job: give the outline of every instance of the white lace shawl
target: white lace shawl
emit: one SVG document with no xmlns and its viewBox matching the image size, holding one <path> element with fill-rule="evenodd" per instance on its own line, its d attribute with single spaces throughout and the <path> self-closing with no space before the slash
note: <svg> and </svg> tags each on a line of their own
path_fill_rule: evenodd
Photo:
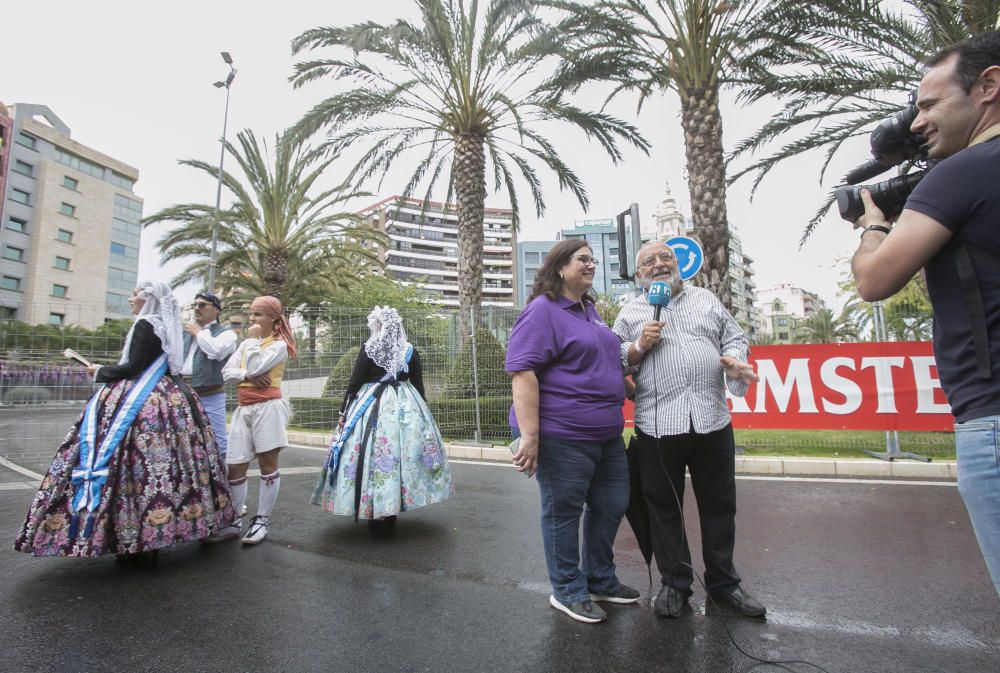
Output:
<svg viewBox="0 0 1000 673">
<path fill-rule="evenodd" d="M 171 290 L 166 284 L 158 281 L 144 281 L 139 284 L 140 291 L 137 296 L 145 300 L 134 321 L 145 320 L 153 327 L 154 332 L 161 342 L 163 350 L 167 355 L 171 375 L 179 374 L 183 365 L 183 332 L 178 303 Z M 127 362 L 135 326 L 134 322 L 126 337 L 119 364 Z"/>
<path fill-rule="evenodd" d="M 407 339 L 401 316 L 394 308 L 376 306 L 368 316 L 368 324 L 371 334 L 364 346 L 366 354 L 380 367 L 393 377 L 397 377 L 402 372 L 408 372 L 408 365 L 406 361 L 406 353 L 410 345 Z"/>
</svg>

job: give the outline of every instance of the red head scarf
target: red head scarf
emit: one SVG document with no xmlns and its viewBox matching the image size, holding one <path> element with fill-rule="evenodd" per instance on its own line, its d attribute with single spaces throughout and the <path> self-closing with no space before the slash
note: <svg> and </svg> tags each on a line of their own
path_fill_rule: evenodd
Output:
<svg viewBox="0 0 1000 673">
<path fill-rule="evenodd" d="M 275 337 L 281 339 L 286 343 L 288 352 L 290 357 L 296 357 L 296 350 L 294 337 L 290 329 L 288 322 L 283 313 L 283 308 L 281 303 L 277 298 L 270 296 L 260 296 L 253 300 L 250 309 L 253 311 L 258 311 L 266 315 L 274 320 L 273 332 Z"/>
</svg>

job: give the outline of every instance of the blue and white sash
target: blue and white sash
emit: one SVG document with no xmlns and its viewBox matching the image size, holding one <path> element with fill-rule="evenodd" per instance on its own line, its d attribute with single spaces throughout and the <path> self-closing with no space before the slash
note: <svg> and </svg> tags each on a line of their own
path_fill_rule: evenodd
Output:
<svg viewBox="0 0 1000 673">
<path fill-rule="evenodd" d="M 344 444 L 356 425 L 360 421 L 386 384 L 396 379 L 399 372 L 392 374 L 387 372 L 376 384 L 369 387 L 363 396 L 356 401 L 350 409 L 348 417 L 340 433 L 334 437 L 330 447 L 326 465 L 330 485 L 333 486 L 339 461 L 339 457 Z M 404 362 L 407 366 L 412 358 L 413 346 L 408 343 Z"/>
<path fill-rule="evenodd" d="M 161 354 L 142 374 L 135 382 L 119 406 L 100 446 L 95 447 L 96 441 L 100 398 L 106 386 L 102 386 L 92 397 L 86 407 L 80 431 L 80 452 L 78 466 L 72 470 L 72 483 L 75 488 L 72 504 L 73 513 L 69 534 L 71 539 L 75 538 L 78 531 L 80 514 L 85 511 L 88 515 L 83 537 L 88 539 L 93 531 L 94 514 L 101 502 L 102 490 L 109 476 L 109 462 L 115 451 L 121 443 L 152 390 L 166 372 L 168 365 L 167 354 Z"/>
</svg>

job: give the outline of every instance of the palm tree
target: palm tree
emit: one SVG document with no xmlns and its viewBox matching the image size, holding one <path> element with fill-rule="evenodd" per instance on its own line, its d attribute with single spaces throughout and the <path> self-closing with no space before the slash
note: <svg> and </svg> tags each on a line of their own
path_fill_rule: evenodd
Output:
<svg viewBox="0 0 1000 673">
<path fill-rule="evenodd" d="M 260 144 L 251 130 L 238 133 L 239 148 L 227 142 L 225 148 L 240 168 L 241 178 L 224 171 L 223 183 L 236 199 L 232 205 L 219 213 L 218 283 L 234 300 L 266 293 L 282 299 L 286 306 L 294 307 L 307 302 L 311 291 L 337 288 L 338 284 L 355 280 L 381 265 L 377 249 L 371 243 L 384 242 L 384 237 L 361 222 L 354 214 L 338 210 L 346 199 L 356 196 L 343 185 L 320 191 L 316 184 L 319 178 L 336 157 L 294 140 L 284 141 L 280 135 L 275 138 L 273 165 L 269 164 L 268 147 Z M 201 204 L 177 204 L 143 219 L 144 226 L 165 221 L 180 224 L 156 243 L 163 263 L 177 259 L 195 258 L 172 282 L 174 286 L 206 278 L 210 257 L 209 243 L 215 215 L 214 206 Z M 180 162 L 218 178 L 218 167 L 199 160 L 185 160 Z"/>
<path fill-rule="evenodd" d="M 337 152 L 360 143 L 365 149 L 351 176 L 362 182 L 385 173 L 404 157 L 414 153 L 412 175 L 402 192 L 406 197 L 426 183 L 425 203 L 442 176 L 447 176 L 447 202 L 454 196 L 458 213 L 458 273 L 461 334 L 471 334 L 471 314 L 481 303 L 484 200 L 489 186 L 510 198 L 515 228 L 521 220 L 515 175 L 526 181 L 538 216 L 544 214 L 545 204 L 536 164 L 547 166 L 585 209 L 589 202 L 584 185 L 538 128 L 549 121 L 574 126 L 599 143 L 614 163 L 621 159 L 621 141 L 647 151 L 647 143 L 633 126 L 604 114 L 581 110 L 548 89 L 537 69 L 544 60 L 559 53 L 562 37 L 537 17 L 529 0 L 491 0 L 484 10 L 477 0 L 415 0 L 421 14 L 419 24 L 400 19 L 388 26 L 369 22 L 340 28 L 322 27 L 304 32 L 292 42 L 293 53 L 330 47 L 353 51 L 353 57 L 316 59 L 297 64 L 291 80 L 296 88 L 327 77 L 352 80 L 359 87 L 332 95 L 305 114 L 293 130 L 300 138 L 327 128 L 331 133 L 322 147 Z"/>
<path fill-rule="evenodd" d="M 769 171 L 781 161 L 816 148 L 827 151 L 818 175 L 821 182 L 834 155 L 849 138 L 868 134 L 875 124 L 897 112 L 905 105 L 907 93 L 916 87 L 923 73 L 921 63 L 943 48 L 982 31 L 997 30 L 1000 13 L 999 0 L 813 0 L 809 2 L 775 4 L 760 15 L 759 21 L 772 26 L 779 38 L 770 45 L 742 55 L 740 98 L 746 104 L 777 96 L 788 102 L 763 125 L 734 147 L 730 160 L 767 150 L 771 152 L 731 175 L 731 182 L 754 173 L 754 191 Z M 802 238 L 803 242 L 829 209 L 834 199 L 831 193 L 807 225 Z M 779 137 L 795 137 L 774 148 Z"/>
<path fill-rule="evenodd" d="M 568 12 L 560 27 L 569 37 L 562 67 L 554 81 L 559 87 L 572 90 L 597 79 L 614 83 L 609 99 L 626 90 L 639 93 L 639 109 L 648 96 L 659 91 L 674 91 L 680 99 L 689 192 L 695 231 L 705 250 L 705 267 L 697 282 L 712 290 L 727 307 L 731 307 L 731 291 L 728 279 L 729 231 L 726 203 L 726 165 L 722 139 L 722 118 L 719 108 L 720 88 L 743 81 L 732 67 L 737 56 L 761 44 L 766 45 L 773 34 L 765 25 L 756 30 L 754 20 L 766 3 L 755 0 L 732 2 L 725 0 L 600 0 L 591 6 L 569 0 L 551 0 L 545 3 Z M 777 5 L 787 4 L 782 0 L 774 0 Z"/>
<path fill-rule="evenodd" d="M 857 340 L 857 333 L 855 327 L 841 316 L 835 319 L 832 310 L 825 308 L 798 322 L 795 326 L 795 341 L 799 343 L 838 343 Z"/>
<path fill-rule="evenodd" d="M 917 274 L 897 293 L 882 303 L 882 311 L 888 339 L 900 341 L 926 341 L 931 338 L 933 314 L 925 281 L 922 274 Z M 840 283 L 841 293 L 849 298 L 842 311 L 841 320 L 852 325 L 858 335 L 866 334 L 874 340 L 874 304 L 862 300 L 858 294 L 852 277 Z"/>
</svg>

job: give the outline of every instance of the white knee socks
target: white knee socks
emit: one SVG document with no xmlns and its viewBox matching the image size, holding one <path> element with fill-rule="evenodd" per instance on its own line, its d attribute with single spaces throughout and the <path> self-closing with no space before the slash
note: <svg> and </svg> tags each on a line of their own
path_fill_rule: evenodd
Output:
<svg viewBox="0 0 1000 673">
<path fill-rule="evenodd" d="M 240 513 L 246 501 L 248 491 L 247 478 L 245 475 L 244 477 L 234 481 L 230 481 L 229 484 L 231 491 L 236 518 L 233 523 L 238 526 L 242 519 Z"/>
<path fill-rule="evenodd" d="M 259 486 L 258 515 L 260 516 L 269 517 L 277 498 L 280 487 L 280 470 L 274 470 L 276 471 L 268 475 L 261 475 Z"/>
</svg>

